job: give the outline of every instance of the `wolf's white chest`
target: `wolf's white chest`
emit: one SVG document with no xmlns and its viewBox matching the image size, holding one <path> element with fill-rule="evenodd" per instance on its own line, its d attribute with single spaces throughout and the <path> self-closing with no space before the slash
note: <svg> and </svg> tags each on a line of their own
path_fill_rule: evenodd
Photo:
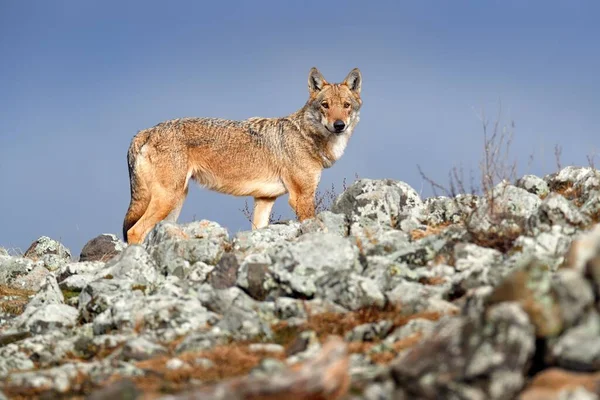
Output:
<svg viewBox="0 0 600 400">
<path fill-rule="evenodd" d="M 337 161 L 343 154 L 348 143 L 350 136 L 349 134 L 345 134 L 333 137 L 329 143 L 329 151 L 334 161 Z"/>
</svg>

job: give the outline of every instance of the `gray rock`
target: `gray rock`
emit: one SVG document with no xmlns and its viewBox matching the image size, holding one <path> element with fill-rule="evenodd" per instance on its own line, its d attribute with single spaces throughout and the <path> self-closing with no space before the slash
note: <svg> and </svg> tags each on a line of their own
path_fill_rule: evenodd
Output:
<svg viewBox="0 0 600 400">
<path fill-rule="evenodd" d="M 455 289 L 464 292 L 470 289 L 486 286 L 496 287 L 514 269 L 528 262 L 529 258 L 524 259 L 522 254 L 516 255 L 514 259 L 508 260 L 497 250 L 484 248 L 474 244 L 467 243 L 455 245 L 455 256 L 457 267 L 457 273 L 449 277 Z"/>
<path fill-rule="evenodd" d="M 80 254 L 79 259 L 80 262 L 87 262 L 96 261 L 105 262 L 117 255 L 121 253 L 126 246 L 126 244 L 113 234 L 102 234 L 87 242 L 84 246 Z"/>
<path fill-rule="evenodd" d="M 211 272 L 208 283 L 216 289 L 223 289 L 234 286 L 236 283 L 239 266 L 237 259 L 232 253 L 225 253 Z"/>
<path fill-rule="evenodd" d="M 516 187 L 523 189 L 542 198 L 549 194 L 549 187 L 546 181 L 543 180 L 543 179 L 533 175 L 526 175 L 516 181 Z"/>
<path fill-rule="evenodd" d="M 320 297 L 331 301 L 349 310 L 356 310 L 367 307 L 374 307 L 383 308 L 386 302 L 385 296 L 374 281 L 347 270 L 345 270 L 331 272 L 316 279 L 315 284 L 317 288 L 316 295 Z"/>
<path fill-rule="evenodd" d="M 175 349 L 175 353 L 179 354 L 187 352 L 201 351 L 209 349 L 215 346 L 227 343 L 230 339 L 230 334 L 217 327 L 213 327 L 208 330 L 204 331 L 191 332 L 186 336 L 181 343 L 179 343 Z"/>
<path fill-rule="evenodd" d="M 123 347 L 121 353 L 121 358 L 125 361 L 133 360 L 136 361 L 146 360 L 160 355 L 164 355 L 168 353 L 167 349 L 160 345 L 143 337 L 136 337 L 126 342 Z"/>
<path fill-rule="evenodd" d="M 191 238 L 196 239 L 209 239 L 223 242 L 229 240 L 229 235 L 227 229 L 221 226 L 217 223 L 213 221 L 202 220 L 200 221 L 196 221 L 182 225 L 181 227 L 184 232 Z"/>
<path fill-rule="evenodd" d="M 132 335 L 112 334 L 100 335 L 94 336 L 93 327 L 89 326 L 82 332 L 74 338 L 74 343 L 73 354 L 78 357 L 87 360 L 91 359 L 101 354 L 113 353 L 109 357 L 112 359 L 119 354 L 117 349 L 125 344 L 127 341 L 132 340 Z M 112 352 L 116 350 L 118 352 Z"/>
<path fill-rule="evenodd" d="M 381 291 L 385 292 L 392 289 L 395 285 L 405 281 L 416 281 L 434 275 L 427 271 L 423 271 L 423 275 L 418 269 L 406 263 L 399 263 L 385 256 L 369 256 L 367 259 L 367 266 L 362 275 L 372 280 Z"/>
<path fill-rule="evenodd" d="M 373 223 L 368 224 L 354 224 L 351 229 L 350 233 L 363 255 L 381 255 L 393 253 L 411 247 L 409 236 L 407 233 L 384 225 L 380 225 Z"/>
<path fill-rule="evenodd" d="M 45 280 L 40 289 L 28 303 L 23 313 L 15 319 L 15 324 L 19 325 L 23 325 L 31 316 L 34 313 L 39 309 L 50 304 L 64 304 L 64 297 L 53 275 L 48 275 Z"/>
<path fill-rule="evenodd" d="M 367 355 L 359 353 L 350 354 L 349 361 L 350 361 L 349 372 L 352 382 L 359 387 L 376 380 L 381 376 L 386 375 L 386 367 L 372 363 L 370 359 Z M 385 350 L 381 349 L 379 352 L 381 345 L 374 345 L 369 353 L 377 353 Z"/>
<path fill-rule="evenodd" d="M 283 371 L 286 367 L 284 363 L 276 359 L 270 358 L 263 358 L 260 362 L 250 373 L 251 376 L 264 377 Z"/>
<path fill-rule="evenodd" d="M 72 262 L 64 265 L 57 273 L 57 281 L 60 283 L 66 279 L 72 276 L 77 275 L 92 275 L 92 276 L 104 268 L 106 264 L 104 262 L 96 261 L 87 261 L 85 262 Z"/>
<path fill-rule="evenodd" d="M 166 221 L 162 221 L 155 225 L 155 226 L 147 236 L 144 242 L 144 246 L 149 250 L 154 246 L 166 241 L 173 240 L 208 239 L 206 240 L 222 243 L 226 242 L 229 238 L 227 230 L 219 225 L 218 223 L 206 220 L 201 220 L 182 225 Z"/>
<path fill-rule="evenodd" d="M 547 231 L 541 232 L 534 236 L 520 236 L 515 240 L 513 249 L 520 249 L 519 251 L 524 254 L 531 254 L 548 265 L 554 270 L 563 264 L 565 256 L 568 250 L 572 240 L 571 236 L 566 234 L 564 228 L 559 225 L 554 225 Z"/>
<path fill-rule="evenodd" d="M 109 378 L 116 376 L 123 378 L 144 376 L 144 371 L 132 364 L 127 362 L 108 358 L 97 362 L 89 363 L 88 366 L 90 367 L 88 375 L 89 376 L 89 380 L 92 384 L 97 385 L 107 382 Z"/>
<path fill-rule="evenodd" d="M 385 225 L 393 227 L 399 227 L 404 219 L 408 219 L 415 208 L 422 207 L 422 201 L 416 191 L 407 184 L 403 182 L 388 179 L 380 180 L 360 179 L 352 184 L 349 188 L 336 199 L 331 211 L 338 214 L 344 214 L 349 217 L 350 224 L 359 223 L 364 219 L 374 221 L 381 225 Z"/>
<path fill-rule="evenodd" d="M 580 208 L 580 212 L 588 218 L 595 223 L 600 222 L 600 190 L 594 190 L 589 192 L 587 200 L 582 204 Z"/>
<path fill-rule="evenodd" d="M 214 240 L 206 237 L 202 239 L 172 239 L 163 241 L 156 245 L 148 248 L 160 270 L 164 274 L 169 274 L 185 278 L 190 273 L 192 264 L 200 262 L 212 265 L 216 265 L 224 252 L 224 242 L 219 240 Z"/>
<path fill-rule="evenodd" d="M 142 393 L 140 391 L 132 381 L 127 379 L 120 379 L 110 383 L 104 387 L 93 391 L 85 400 L 102 400 L 125 399 L 136 399 L 140 397 Z"/>
<path fill-rule="evenodd" d="M 251 254 L 244 259 L 244 261 L 238 270 L 236 284 L 243 289 L 253 298 L 259 300 L 265 300 L 271 290 L 277 289 L 277 285 L 272 276 L 270 270 L 271 258 L 264 254 Z"/>
<path fill-rule="evenodd" d="M 561 390 L 558 394 L 557 400 L 598 400 L 598 395 L 585 389 L 586 388 L 579 386 L 581 387 L 569 388 Z"/>
<path fill-rule="evenodd" d="M 4 285 L 12 288 L 38 291 L 46 278 L 50 273 L 43 265 L 42 261 L 34 261 L 28 258 L 5 256 L 0 256 L 0 285 Z"/>
<path fill-rule="evenodd" d="M 143 286 L 149 288 L 155 287 L 164 278 L 158 273 L 158 268 L 149 255 L 142 246 L 136 245 L 130 245 L 117 257 L 114 258 L 100 271 L 95 275 L 99 279 L 105 278 L 112 279 L 121 279 L 130 281 L 132 285 Z"/>
<path fill-rule="evenodd" d="M 321 350 L 321 345 L 318 339 L 316 332 L 310 330 L 308 331 L 303 331 L 297 336 L 297 340 L 302 343 L 301 351 L 294 351 L 286 360 L 286 364 L 291 365 L 308 360 L 318 355 Z M 287 354 L 290 354 L 289 349 Z"/>
<path fill-rule="evenodd" d="M 203 262 L 197 262 L 190 265 L 189 272 L 186 279 L 190 282 L 197 283 L 203 283 L 207 281 L 212 271 L 214 270 L 215 266 L 207 264 Z M 185 276 L 185 273 L 176 273 L 175 276 Z"/>
<path fill-rule="evenodd" d="M 179 296 L 157 293 L 145 297 L 140 291 L 133 291 L 139 293 L 135 298 L 129 295 L 111 297 L 109 307 L 94 318 L 93 324 L 94 334 L 101 334 L 116 330 L 130 332 L 135 329 L 146 334 L 150 338 L 160 341 L 170 341 L 197 329 L 204 329 L 218 321 L 218 317 L 203 306 L 197 297 L 190 294 L 183 294 Z"/>
<path fill-rule="evenodd" d="M 19 346 L 15 344 L 10 344 L 0 348 L 0 379 L 4 379 L 12 372 L 28 370 L 33 369 L 35 366 L 33 362 L 26 353 L 20 351 Z"/>
<path fill-rule="evenodd" d="M 268 253 L 272 261 L 271 274 L 282 292 L 288 295 L 296 294 L 306 298 L 313 298 L 317 293 L 316 280 L 332 271 L 363 271 L 358 258 L 358 249 L 349 239 L 340 237 L 331 233 L 311 233 L 302 236 L 294 242 L 282 244 L 270 249 Z"/>
<path fill-rule="evenodd" d="M 191 367 L 186 363 L 178 358 L 173 358 L 171 359 L 170 359 L 166 362 L 165 367 L 170 370 L 186 369 Z"/>
<path fill-rule="evenodd" d="M 424 224 L 430 226 L 437 226 L 445 224 L 455 224 L 463 221 L 477 208 L 481 201 L 478 196 L 467 194 L 460 194 L 453 198 L 442 196 L 428 198 L 424 202 L 419 219 Z"/>
<path fill-rule="evenodd" d="M 384 320 L 374 323 L 370 323 L 358 325 L 345 335 L 345 341 L 373 341 L 378 339 L 382 339 L 386 337 L 393 327 L 393 323 L 388 320 Z"/>
<path fill-rule="evenodd" d="M 72 337 L 57 330 L 51 330 L 46 333 L 29 337 L 5 347 L 0 347 L 0 359 L 7 357 L 16 357 L 20 360 L 20 355 L 26 355 L 29 360 L 35 361 L 38 368 L 46 368 L 60 363 L 63 359 L 73 352 L 74 346 L 74 341 Z"/>
<path fill-rule="evenodd" d="M 0 248 L 0 256 L 9 256 L 9 252 L 5 248 L 1 247 Z"/>
<path fill-rule="evenodd" d="M 576 271 L 567 269 L 562 269 L 555 273 L 552 277 L 551 287 L 560 309 L 561 318 L 563 322 L 563 327 L 568 328 L 576 324 L 594 305 L 595 299 L 593 290 L 589 282 L 580 274 Z"/>
<path fill-rule="evenodd" d="M 595 312 L 591 312 L 581 324 L 567 330 L 557 339 L 550 341 L 548 355 L 548 361 L 566 369 L 580 371 L 597 371 L 600 367 L 600 316 Z"/>
<path fill-rule="evenodd" d="M 306 313 L 303 302 L 296 299 L 285 297 L 278 297 L 274 303 L 275 307 L 275 311 L 276 317 L 280 319 L 285 320 L 293 318 L 306 318 Z"/>
<path fill-rule="evenodd" d="M 403 313 L 408 314 L 416 313 L 427 310 L 432 311 L 436 301 L 441 301 L 448 289 L 448 288 L 438 286 L 426 285 L 420 283 L 407 281 L 399 283 L 390 291 L 385 294 L 390 304 L 401 308 Z"/>
<path fill-rule="evenodd" d="M 32 243 L 24 255 L 24 257 L 37 261 L 41 261 L 46 268 L 51 271 L 54 271 L 58 269 L 63 265 L 71 261 L 71 254 L 69 250 L 59 242 L 46 236 L 42 236 Z"/>
<path fill-rule="evenodd" d="M 455 244 L 469 239 L 469 234 L 462 226 L 452 226 L 447 228 L 438 234 L 427 236 L 411 243 L 407 246 L 391 254 L 389 257 L 399 263 L 405 263 L 422 266 L 427 265 L 432 261 L 440 257 L 449 259 L 453 252 Z"/>
<path fill-rule="evenodd" d="M 68 363 L 63 365 L 43 370 L 37 370 L 12 374 L 5 380 L 5 386 L 9 388 L 14 392 L 29 393 L 37 391 L 42 391 L 50 393 L 67 393 L 73 391 L 77 391 L 82 389 L 82 376 L 87 376 L 93 366 L 86 363 Z"/>
<path fill-rule="evenodd" d="M 600 283 L 600 275 L 596 276 L 594 272 L 600 264 L 600 224 L 596 224 L 590 231 L 579 233 L 574 240 L 568 252 L 567 256 L 566 265 L 582 273 L 591 272 L 592 274 L 592 280 L 597 283 Z"/>
<path fill-rule="evenodd" d="M 63 290 L 73 292 L 81 292 L 84 288 L 97 279 L 96 274 L 79 274 L 77 275 L 72 275 L 61 281 L 59 287 Z"/>
<path fill-rule="evenodd" d="M 522 259 L 522 263 L 496 287 L 486 302 L 488 306 L 505 302 L 517 302 L 528 315 L 531 322 L 535 328 L 537 338 L 548 338 L 557 336 L 564 329 L 566 325 L 557 295 L 553 287 L 553 274 L 548 266 L 531 256 Z M 565 304 L 569 304 L 569 309 L 577 310 L 577 303 L 565 298 Z M 570 289 L 565 289 L 563 294 L 568 295 Z"/>
<path fill-rule="evenodd" d="M 79 316 L 78 310 L 73 307 L 62 304 L 48 304 L 36 309 L 24 319 L 20 326 L 20 328 L 29 330 L 31 332 L 37 334 L 59 329 L 58 330 L 75 327 Z"/>
<path fill-rule="evenodd" d="M 577 197 L 584 202 L 588 199 L 590 193 L 594 190 L 600 189 L 600 171 L 587 167 L 583 167 L 567 166 L 557 173 L 549 175 L 544 178 L 548 184 L 551 190 L 556 191 L 563 190 L 561 191 L 571 192 L 569 197 Z"/>
<path fill-rule="evenodd" d="M 415 334 L 420 334 L 425 337 L 432 333 L 437 325 L 437 322 L 432 321 L 427 319 L 420 318 L 410 319 L 410 321 L 404 325 L 397 328 L 385 337 L 385 342 L 391 345 L 396 342 L 407 338 Z"/>
<path fill-rule="evenodd" d="M 483 202 L 469 218 L 467 224 L 471 233 L 480 241 L 510 241 L 519 236 L 524 230 L 528 219 L 536 212 L 542 202 L 539 197 L 524 190 L 511 185 L 505 182 L 502 182 L 495 186 L 489 195 L 485 198 Z"/>
<path fill-rule="evenodd" d="M 142 290 L 132 290 L 133 282 L 129 280 L 119 279 L 97 279 L 86 286 L 79 295 L 78 308 L 84 320 L 90 322 L 98 315 L 109 309 L 117 299 L 134 304 L 138 302 L 137 298 L 144 296 Z"/>
<path fill-rule="evenodd" d="M 197 367 L 199 367 L 203 369 L 207 369 L 214 368 L 215 364 L 213 361 L 207 358 L 201 357 L 197 358 L 193 360 L 193 365 Z"/>
<path fill-rule="evenodd" d="M 391 373 L 396 385 L 403 388 L 411 397 L 428 398 L 512 399 L 525 383 L 525 373 L 535 349 L 534 329 L 525 313 L 516 304 L 504 303 L 490 309 L 486 319 L 473 319 L 466 317 L 455 317 L 441 322 L 435 332 L 416 346 L 410 349 L 393 362 Z"/>
<path fill-rule="evenodd" d="M 249 345 L 248 349 L 250 352 L 269 353 L 275 353 L 275 354 L 279 353 L 283 354 L 285 352 L 285 348 L 281 345 L 273 343 L 254 343 Z"/>
<path fill-rule="evenodd" d="M 288 224 L 274 224 L 264 228 L 248 231 L 243 231 L 236 234 L 233 240 L 233 251 L 243 260 L 248 254 L 261 253 L 267 250 L 297 238 L 301 232 L 301 228 L 300 223 L 292 222 Z"/>
<path fill-rule="evenodd" d="M 407 398 L 397 391 L 392 380 L 388 379 L 383 382 L 377 382 L 368 384 L 364 390 L 362 396 L 363 400 L 407 400 Z"/>
<path fill-rule="evenodd" d="M 323 211 L 316 216 L 316 218 L 308 219 L 301 224 L 300 229 L 301 234 L 304 234 L 314 232 L 319 232 L 332 233 L 341 236 L 348 236 L 349 230 L 347 218 L 344 214 L 336 214 L 330 211 Z"/>
<path fill-rule="evenodd" d="M 535 234 L 539 232 L 546 232 L 551 230 L 553 226 L 558 225 L 562 226 L 565 233 L 574 233 L 577 229 L 589 224 L 589 219 L 585 216 L 568 200 L 562 196 L 556 193 L 550 193 L 543 201 L 538 209 L 530 218 L 528 222 L 529 226 L 529 231 Z"/>
<path fill-rule="evenodd" d="M 457 243 L 454 248 L 455 268 L 459 271 L 468 271 L 486 269 L 492 268 L 503 260 L 502 253 L 496 250 L 482 247 L 469 243 Z"/>
<path fill-rule="evenodd" d="M 215 325 L 222 330 L 231 334 L 236 339 L 241 340 L 245 340 L 261 335 L 271 336 L 269 323 L 263 317 L 260 312 L 260 305 L 239 288 L 235 287 L 220 290 L 216 290 L 207 285 L 202 285 L 198 290 L 198 295 L 203 305 L 208 309 L 213 312 L 221 315 L 221 320 Z M 274 309 L 272 318 L 274 321 Z"/>
</svg>

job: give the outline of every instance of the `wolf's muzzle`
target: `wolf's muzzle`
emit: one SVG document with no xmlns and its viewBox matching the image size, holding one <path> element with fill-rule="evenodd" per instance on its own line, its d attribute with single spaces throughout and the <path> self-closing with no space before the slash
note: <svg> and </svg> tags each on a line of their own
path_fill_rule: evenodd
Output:
<svg viewBox="0 0 600 400">
<path fill-rule="evenodd" d="M 346 125 L 345 124 L 342 120 L 336 120 L 333 124 L 333 126 L 335 130 L 336 133 L 341 133 L 344 129 Z"/>
</svg>

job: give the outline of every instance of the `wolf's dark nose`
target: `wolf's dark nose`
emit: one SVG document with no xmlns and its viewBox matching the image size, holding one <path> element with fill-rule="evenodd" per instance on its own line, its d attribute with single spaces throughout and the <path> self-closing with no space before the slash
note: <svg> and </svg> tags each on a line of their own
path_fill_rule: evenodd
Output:
<svg viewBox="0 0 600 400">
<path fill-rule="evenodd" d="M 342 132 L 345 127 L 345 123 L 341 120 L 336 120 L 333 125 L 336 132 Z"/>
</svg>

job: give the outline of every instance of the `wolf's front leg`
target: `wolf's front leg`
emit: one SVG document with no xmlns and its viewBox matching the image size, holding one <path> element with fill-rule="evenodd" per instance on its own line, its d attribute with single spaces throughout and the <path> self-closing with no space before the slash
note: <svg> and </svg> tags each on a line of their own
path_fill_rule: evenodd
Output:
<svg viewBox="0 0 600 400">
<path fill-rule="evenodd" d="M 300 221 L 315 217 L 315 197 L 317 188 L 320 178 L 320 170 L 316 169 L 312 170 L 295 170 L 294 176 L 290 176 L 288 179 L 284 179 L 284 184 L 289 193 L 289 204 L 296 214 Z"/>
<path fill-rule="evenodd" d="M 308 194 L 303 193 L 297 196 L 292 196 L 290 193 L 289 203 L 292 208 L 295 212 L 300 222 L 315 217 L 315 192 Z"/>
</svg>

